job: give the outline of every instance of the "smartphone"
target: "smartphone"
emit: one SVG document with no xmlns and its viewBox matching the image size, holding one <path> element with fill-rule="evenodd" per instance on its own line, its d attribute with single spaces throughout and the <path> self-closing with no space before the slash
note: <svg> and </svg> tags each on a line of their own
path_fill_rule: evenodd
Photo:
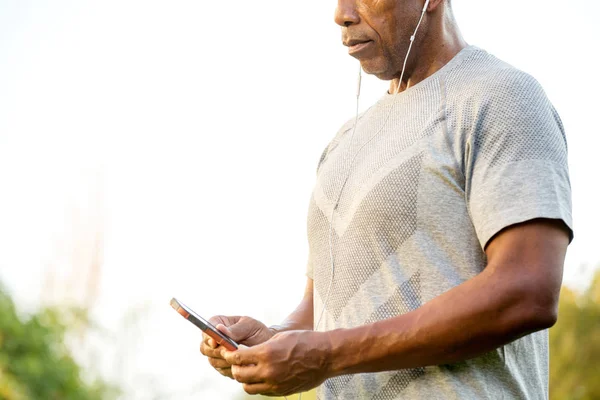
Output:
<svg viewBox="0 0 600 400">
<path fill-rule="evenodd" d="M 238 348 L 238 344 L 229 337 L 220 331 L 206 320 L 197 314 L 191 309 L 180 302 L 175 298 L 171 298 L 170 304 L 176 311 L 186 319 L 191 322 L 213 339 L 220 345 L 222 345 L 228 350 L 233 351 Z"/>
</svg>

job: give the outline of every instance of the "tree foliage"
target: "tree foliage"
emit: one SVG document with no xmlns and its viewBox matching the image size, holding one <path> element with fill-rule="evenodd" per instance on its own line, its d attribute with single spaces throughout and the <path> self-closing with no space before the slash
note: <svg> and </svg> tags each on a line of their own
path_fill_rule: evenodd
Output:
<svg viewBox="0 0 600 400">
<path fill-rule="evenodd" d="M 285 400 L 284 397 L 270 397 L 249 395 L 245 394 L 246 395 L 240 398 L 243 400 L 262 400 L 260 399 L 267 400 L 267 399 L 274 400 Z M 303 393 L 300 400 L 316 400 L 316 390 L 311 390 L 311 391 Z M 287 396 L 287 400 L 298 400 L 299 395 L 295 395 Z"/>
<path fill-rule="evenodd" d="M 80 321 L 86 314 L 80 310 L 59 311 L 55 309 L 44 309 L 24 319 L 19 316 L 12 300 L 5 291 L 0 288 L 0 398 L 8 400 L 32 399 L 57 400 L 105 400 L 116 396 L 116 390 L 100 380 L 88 382 L 83 379 L 81 368 L 74 360 L 65 344 L 65 335 L 74 320 Z"/>
<path fill-rule="evenodd" d="M 600 398 L 600 271 L 599 269 L 589 287 L 584 293 L 578 293 L 563 286 L 560 302 L 558 323 L 550 330 L 550 399 L 590 400 Z"/>
</svg>

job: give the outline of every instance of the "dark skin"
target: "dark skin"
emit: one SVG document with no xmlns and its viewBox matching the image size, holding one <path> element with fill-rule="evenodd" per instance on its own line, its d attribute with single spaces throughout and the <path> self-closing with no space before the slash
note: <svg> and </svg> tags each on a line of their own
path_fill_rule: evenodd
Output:
<svg viewBox="0 0 600 400">
<path fill-rule="evenodd" d="M 277 334 L 284 331 L 301 330 L 305 331 L 313 329 L 313 283 L 312 279 L 308 279 L 303 298 L 298 306 L 286 319 L 281 325 L 276 326 L 269 328 L 261 322 L 249 317 L 240 317 L 214 316 L 209 321 L 218 329 L 233 339 L 238 343 L 248 347 L 254 346 L 262 343 L 270 339 Z M 201 353 L 207 357 L 209 362 L 217 371 L 223 375 L 233 379 L 231 364 L 226 361 L 223 357 L 222 352 L 224 348 L 217 345 L 216 341 L 203 333 L 203 339 L 200 349 Z"/>
<path fill-rule="evenodd" d="M 268 328 L 260 322 L 248 317 L 214 317 L 210 320 L 221 330 L 245 346 L 234 352 L 227 351 L 205 335 L 200 351 L 219 372 L 240 382 L 247 393 L 277 396 L 301 392 L 314 388 L 327 379 L 338 375 L 367 372 L 374 372 L 452 363 L 475 357 L 536 331 L 548 328 L 555 323 L 565 254 L 569 241 L 569 230 L 560 220 L 537 219 L 507 227 L 486 244 L 487 265 L 480 274 L 409 313 L 360 327 L 322 332 L 313 332 L 313 282 L 308 278 L 304 297 L 295 311 L 278 327 Z M 448 5 L 442 0 L 431 0 L 409 59 L 403 81 L 398 82 L 410 37 L 424 5 L 425 0 L 339 0 L 334 20 L 342 27 L 342 39 L 347 44 L 364 44 L 359 51 L 351 51 L 366 72 L 391 81 L 390 92 L 412 86 L 436 72 L 466 45 L 453 19 Z"/>
<path fill-rule="evenodd" d="M 404 60 L 410 43 L 409 38 L 413 34 L 426 0 L 339 0 L 335 13 L 335 22 L 341 27 L 343 44 L 347 46 L 357 42 L 372 42 L 363 50 L 355 54 L 350 47 L 348 52 L 360 61 L 362 69 L 367 73 L 372 74 L 383 80 L 390 80 L 390 93 L 396 92 Z M 401 86 L 401 90 L 414 85 L 436 72 L 455 56 L 460 50 L 467 46 L 454 20 L 451 9 L 445 0 L 431 0 L 425 16 L 414 41 Z"/>
</svg>

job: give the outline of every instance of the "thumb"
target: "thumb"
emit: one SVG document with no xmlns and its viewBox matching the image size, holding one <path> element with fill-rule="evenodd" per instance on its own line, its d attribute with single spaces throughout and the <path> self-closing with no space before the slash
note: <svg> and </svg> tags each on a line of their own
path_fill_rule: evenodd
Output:
<svg viewBox="0 0 600 400">
<path fill-rule="evenodd" d="M 217 330 L 218 330 L 231 338 L 235 340 L 234 335 L 230 329 L 224 325 L 223 324 L 220 324 L 216 325 Z"/>
<path fill-rule="evenodd" d="M 249 338 L 254 332 L 253 326 L 247 321 L 241 320 L 227 327 L 221 324 L 217 325 L 217 329 L 224 333 L 236 342 L 240 342 L 245 340 Z"/>
</svg>

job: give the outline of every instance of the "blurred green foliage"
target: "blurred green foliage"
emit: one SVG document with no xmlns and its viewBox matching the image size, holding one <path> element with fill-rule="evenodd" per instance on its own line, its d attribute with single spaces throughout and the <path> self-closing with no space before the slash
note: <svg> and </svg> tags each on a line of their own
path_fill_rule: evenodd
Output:
<svg viewBox="0 0 600 400">
<path fill-rule="evenodd" d="M 66 336 L 75 329 L 89 325 L 85 311 L 74 309 L 64 310 L 44 309 L 26 318 L 20 317 L 11 299 L 0 286 L 0 400 L 104 400 L 117 398 L 120 391 L 100 380 L 90 382 L 82 376 L 84 372 L 74 359 L 65 343 Z M 587 400 L 600 399 L 600 321 L 600 268 L 587 290 L 580 293 L 566 287 L 562 289 L 560 301 L 558 322 L 550 331 L 550 400 Z M 315 390 L 302 395 L 302 400 L 316 400 Z M 267 399 L 266 397 L 241 395 L 240 399 Z M 298 400 L 298 395 L 288 396 L 288 400 Z"/>
<path fill-rule="evenodd" d="M 88 382 L 82 379 L 82 370 L 72 357 L 64 342 L 67 328 L 86 321 L 85 311 L 73 309 L 60 311 L 56 309 L 44 309 L 26 319 L 20 318 L 12 300 L 0 286 L 0 399 L 11 400 L 72 400 L 103 400 L 116 398 L 119 393 L 116 389 L 99 380 Z"/>
<path fill-rule="evenodd" d="M 273 397 L 255 396 L 247 395 L 246 393 L 245 397 L 242 397 L 243 400 L 258 400 L 262 399 L 281 400 L 285 400 L 284 397 Z M 311 390 L 311 391 L 303 393 L 301 397 L 301 400 L 316 400 L 316 390 Z M 287 396 L 287 400 L 298 400 L 299 396 L 300 395 L 295 395 Z"/>
<path fill-rule="evenodd" d="M 558 323 L 550 330 L 550 398 L 557 400 L 593 400 L 600 399 L 600 268 L 596 273 L 590 286 L 584 293 L 578 293 L 564 286 L 561 292 Z"/>
</svg>

